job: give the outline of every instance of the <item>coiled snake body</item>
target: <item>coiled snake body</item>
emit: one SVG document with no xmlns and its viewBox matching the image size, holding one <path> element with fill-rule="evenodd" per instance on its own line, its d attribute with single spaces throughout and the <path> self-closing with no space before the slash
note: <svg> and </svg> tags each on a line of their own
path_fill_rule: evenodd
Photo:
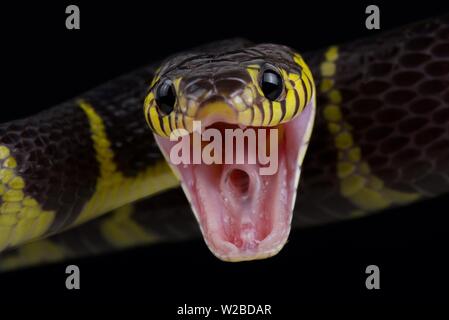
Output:
<svg viewBox="0 0 449 320">
<path fill-rule="evenodd" d="M 161 64 L 152 65 L 110 82 L 73 100 L 34 116 L 0 125 L 0 250 L 6 251 L 0 257 L 0 267 L 6 269 L 165 240 L 181 239 L 198 234 L 198 228 L 189 208 L 193 207 L 205 239 L 213 253 L 222 259 L 232 261 L 268 257 L 278 252 L 287 239 L 291 216 L 293 225 L 308 225 L 361 216 L 393 206 L 439 195 L 449 190 L 449 16 L 444 16 L 370 38 L 301 55 L 288 48 L 275 45 L 254 45 L 242 40 L 223 41 L 171 57 Z M 269 189 L 257 189 L 257 204 L 228 206 L 219 202 L 220 182 L 225 173 L 214 176 L 192 169 L 193 175 L 173 166 L 190 201 L 190 205 L 179 188 L 180 182 L 173 174 L 160 149 L 167 155 L 167 137 L 176 127 L 191 130 L 190 121 L 201 119 L 211 126 L 224 122 L 254 127 L 275 127 L 283 130 L 285 166 L 282 176 L 268 181 Z M 284 89 L 273 96 L 273 91 L 265 92 L 261 79 L 267 70 L 279 76 Z M 176 101 L 162 101 L 156 90 L 168 82 Z M 295 203 L 295 183 L 300 170 L 289 166 L 290 161 L 300 164 L 302 174 Z M 246 217 L 243 209 L 252 206 L 262 214 Z M 316 114 L 313 132 L 308 142 L 315 105 Z M 265 182 L 249 177 L 249 185 Z M 239 168 L 251 177 L 250 167 Z M 148 129 L 146 118 L 155 135 Z"/>
</svg>

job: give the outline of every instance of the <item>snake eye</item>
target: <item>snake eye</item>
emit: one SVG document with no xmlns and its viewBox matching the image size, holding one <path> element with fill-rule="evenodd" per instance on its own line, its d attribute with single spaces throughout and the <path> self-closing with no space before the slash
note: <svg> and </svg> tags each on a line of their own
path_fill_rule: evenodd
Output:
<svg viewBox="0 0 449 320">
<path fill-rule="evenodd" d="M 262 75 L 260 79 L 260 85 L 261 89 L 267 99 L 273 101 L 279 98 L 283 91 L 283 81 L 281 77 L 277 71 L 270 68 L 263 71 Z"/>
<path fill-rule="evenodd" d="M 158 86 L 156 93 L 155 99 L 159 109 L 165 116 L 173 111 L 176 99 L 175 91 L 173 85 L 172 81 L 168 80 L 165 80 L 162 84 Z"/>
</svg>

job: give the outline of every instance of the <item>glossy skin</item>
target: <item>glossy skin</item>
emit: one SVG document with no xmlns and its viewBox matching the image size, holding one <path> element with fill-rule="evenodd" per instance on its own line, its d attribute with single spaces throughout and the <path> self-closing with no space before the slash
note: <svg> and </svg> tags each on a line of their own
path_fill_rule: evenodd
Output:
<svg viewBox="0 0 449 320">
<path fill-rule="evenodd" d="M 436 196 L 449 190 L 449 60 L 449 22 L 447 16 L 364 40 L 358 41 L 338 47 L 338 57 L 334 60 L 327 58 L 330 49 L 303 55 L 311 69 L 319 89 L 325 78 L 333 78 L 332 88 L 339 91 L 342 99 L 337 103 L 345 122 L 350 125 L 353 144 L 361 148 L 360 162 L 368 162 L 370 175 L 379 178 L 388 189 L 407 194 L 418 194 L 417 198 L 409 197 L 410 201 Z M 95 159 L 88 125 L 84 115 L 73 101 L 64 108 L 58 107 L 35 117 L 0 125 L 0 144 L 12 149 L 19 168 L 28 183 L 24 191 L 42 204 L 43 209 L 56 210 L 55 219 L 48 232 L 58 232 L 75 220 L 80 208 L 94 191 L 94 182 L 88 183 L 85 178 L 80 186 L 69 176 L 78 170 L 71 154 L 79 153 L 86 160 L 84 169 L 78 172 L 84 178 L 97 176 L 99 170 Z M 107 250 L 167 239 L 178 239 L 195 235 L 198 231 L 188 206 L 180 190 L 176 189 L 137 204 L 127 217 L 140 226 L 146 234 L 152 234 L 152 238 L 138 238 L 120 243 L 111 241 L 103 226 L 112 219 L 106 215 L 79 228 L 58 235 L 47 241 L 58 248 L 59 255 L 28 259 L 23 248 L 10 252 L 3 260 L 5 267 L 15 267 L 24 264 Z M 335 136 L 329 130 L 329 121 L 324 114 L 324 109 L 332 98 L 328 91 L 317 89 L 318 109 L 314 132 L 305 161 L 293 221 L 294 225 L 307 225 L 330 222 L 379 211 L 362 209 L 351 197 L 342 195 L 342 179 L 337 174 L 339 148 L 335 144 Z M 161 157 L 150 132 L 146 130 L 140 107 L 154 68 L 147 68 L 120 79 L 82 97 L 92 104 L 104 120 L 118 168 L 127 176 L 135 176 L 146 167 L 158 161 Z M 56 154 L 62 153 L 52 165 L 61 168 L 71 167 L 67 174 L 47 169 L 49 159 L 55 159 L 52 152 L 44 151 L 50 143 L 55 145 Z M 334 74 L 323 72 L 323 62 L 332 62 L 336 68 Z M 25 137 L 26 129 L 35 126 L 37 132 Z M 88 247 L 82 239 L 90 239 Z M 388 206 L 401 204 L 393 201 Z M 70 157 L 63 153 L 70 150 Z"/>
</svg>

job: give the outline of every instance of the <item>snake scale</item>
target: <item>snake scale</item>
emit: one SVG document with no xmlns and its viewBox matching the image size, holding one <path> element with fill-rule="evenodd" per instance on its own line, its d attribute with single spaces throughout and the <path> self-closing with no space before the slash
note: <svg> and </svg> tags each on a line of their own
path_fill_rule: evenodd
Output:
<svg viewBox="0 0 449 320">
<path fill-rule="evenodd" d="M 185 239 L 199 235 L 198 226 L 177 180 L 167 164 L 152 133 L 148 128 L 142 108 L 152 79 L 157 82 L 158 74 L 174 70 L 160 70 L 161 63 L 156 63 L 119 78 L 74 99 L 36 115 L 0 125 L 0 252 L 0 268 L 5 270 L 156 242 Z M 363 216 L 387 208 L 437 196 L 449 191 L 449 16 L 445 15 L 362 40 L 301 54 L 313 77 L 317 109 L 313 131 L 304 161 L 292 221 L 292 226 L 306 226 Z M 258 47 L 245 40 L 236 39 L 215 43 L 169 58 L 164 66 L 179 66 L 187 60 L 197 61 L 197 70 L 224 55 L 223 66 L 248 60 L 270 58 L 270 52 L 282 51 L 274 61 L 293 59 L 289 50 L 276 47 Z M 183 78 L 188 73 L 180 68 L 175 68 Z M 312 88 L 302 87 L 303 93 L 312 93 Z M 234 74 L 230 76 L 241 79 L 248 75 Z"/>
</svg>

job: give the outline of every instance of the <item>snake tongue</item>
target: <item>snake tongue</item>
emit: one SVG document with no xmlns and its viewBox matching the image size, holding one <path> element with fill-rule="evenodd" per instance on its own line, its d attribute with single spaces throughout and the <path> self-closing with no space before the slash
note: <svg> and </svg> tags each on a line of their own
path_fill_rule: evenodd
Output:
<svg viewBox="0 0 449 320">
<path fill-rule="evenodd" d="M 232 164 L 173 164 L 169 156 L 173 148 L 178 142 L 173 142 L 166 138 L 155 136 L 159 146 L 174 172 L 179 178 L 183 189 L 189 201 L 200 226 L 203 236 L 210 250 L 219 258 L 226 261 L 236 261 L 260 259 L 275 255 L 285 245 L 289 233 L 300 170 L 298 159 L 304 154 L 313 121 L 313 106 L 307 106 L 301 115 L 286 123 L 279 126 L 280 131 L 277 149 L 277 169 L 274 174 L 266 175 L 261 174 L 261 168 L 267 166 L 260 163 L 257 159 L 256 163 Z M 246 162 L 249 154 L 247 149 L 244 157 Z M 265 128 L 253 128 L 257 131 Z"/>
</svg>

